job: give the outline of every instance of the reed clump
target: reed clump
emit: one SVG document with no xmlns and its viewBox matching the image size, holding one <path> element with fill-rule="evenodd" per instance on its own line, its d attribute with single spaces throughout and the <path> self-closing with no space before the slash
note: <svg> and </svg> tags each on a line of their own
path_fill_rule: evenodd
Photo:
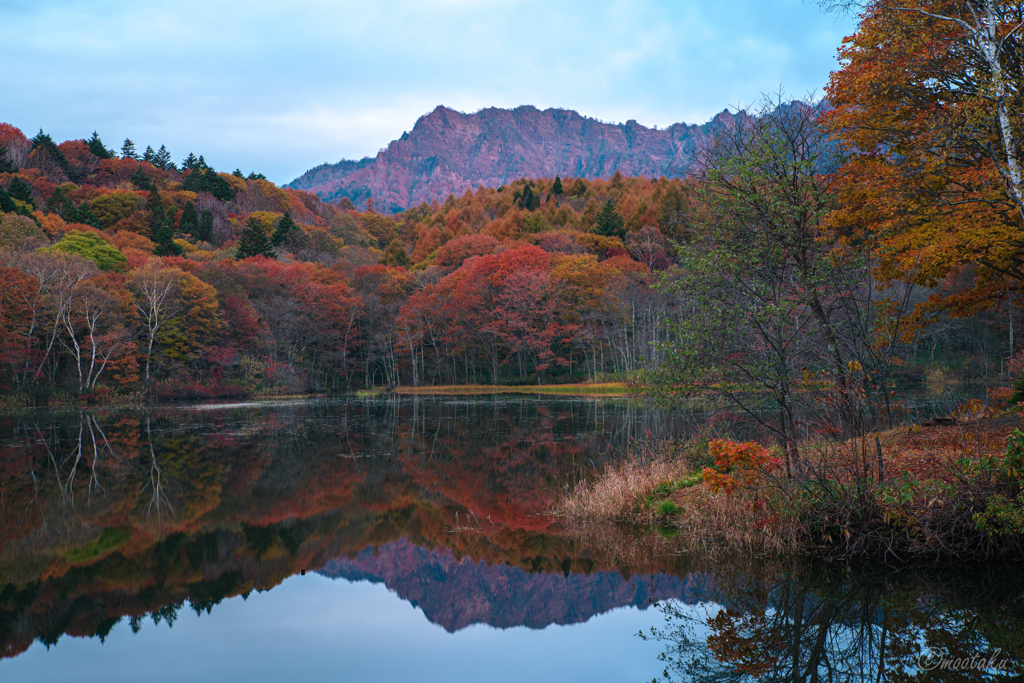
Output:
<svg viewBox="0 0 1024 683">
<path fill-rule="evenodd" d="M 923 558 L 965 560 L 1024 556 L 1024 435 L 1019 414 L 972 422 L 962 418 L 930 429 L 911 426 L 845 440 L 822 438 L 801 443 L 789 468 L 784 467 L 781 452 L 755 444 L 713 439 L 658 445 L 649 444 L 596 478 L 566 490 L 556 511 L 581 528 L 601 523 L 650 530 L 674 541 L 678 550 L 709 552 L 722 549 L 754 553 L 815 555 L 844 560 L 878 558 L 901 561 Z"/>
<path fill-rule="evenodd" d="M 768 487 L 760 478 L 742 477 L 746 485 L 732 489 L 727 495 L 707 484 L 705 472 L 726 468 L 716 461 L 716 445 L 729 442 L 703 435 L 683 442 L 646 443 L 635 444 L 625 461 L 609 466 L 595 481 L 578 483 L 564 492 L 555 511 L 569 521 L 569 529 L 585 530 L 590 535 L 603 524 L 655 530 L 664 538 L 671 539 L 675 550 L 709 553 L 721 550 L 779 553 L 795 549 L 795 524 L 783 520 L 766 496 Z"/>
</svg>

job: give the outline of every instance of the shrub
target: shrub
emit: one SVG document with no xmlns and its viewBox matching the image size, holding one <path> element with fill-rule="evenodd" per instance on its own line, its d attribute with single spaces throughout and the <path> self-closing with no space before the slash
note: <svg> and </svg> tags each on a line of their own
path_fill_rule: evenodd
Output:
<svg viewBox="0 0 1024 683">
<path fill-rule="evenodd" d="M 670 500 L 666 500 L 659 505 L 657 509 L 659 515 L 666 517 L 674 516 L 680 512 L 679 506 L 674 502 Z"/>
<path fill-rule="evenodd" d="M 738 488 L 756 487 L 761 480 L 762 474 L 780 465 L 779 459 L 774 457 L 769 450 L 753 442 L 739 443 L 718 438 L 708 443 L 709 453 L 715 460 L 715 468 L 706 467 L 702 473 L 703 480 L 713 492 L 722 491 L 729 495 Z"/>
</svg>

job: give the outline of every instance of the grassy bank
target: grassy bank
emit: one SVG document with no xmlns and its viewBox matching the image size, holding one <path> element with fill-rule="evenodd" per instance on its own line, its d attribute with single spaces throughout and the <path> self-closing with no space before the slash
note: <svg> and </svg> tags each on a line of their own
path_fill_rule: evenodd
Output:
<svg viewBox="0 0 1024 683">
<path fill-rule="evenodd" d="M 759 553 L 816 555 L 840 559 L 867 558 L 910 560 L 917 558 L 968 559 L 1024 557 L 1024 424 L 1019 413 L 1008 413 L 994 418 L 965 420 L 929 428 L 903 427 L 847 441 L 821 439 L 800 444 L 800 459 L 788 476 L 778 451 L 706 437 L 682 443 L 647 444 L 591 481 L 566 489 L 556 510 L 570 523 L 592 534 L 595 523 L 655 531 L 675 539 L 678 547 L 707 553 L 722 549 Z"/>
<path fill-rule="evenodd" d="M 627 395 L 632 391 L 627 384 L 619 382 L 570 384 L 515 386 L 491 385 L 452 385 L 413 387 L 405 386 L 395 388 L 394 393 L 406 395 L 472 395 L 495 394 L 560 395 L 589 396 L 620 396 Z"/>
</svg>

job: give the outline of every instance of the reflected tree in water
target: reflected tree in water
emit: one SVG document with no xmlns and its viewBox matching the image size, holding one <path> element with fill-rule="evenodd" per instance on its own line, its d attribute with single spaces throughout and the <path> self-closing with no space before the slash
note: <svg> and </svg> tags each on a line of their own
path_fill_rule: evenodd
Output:
<svg viewBox="0 0 1024 683">
<path fill-rule="evenodd" d="M 671 601 L 660 605 L 667 624 L 639 636 L 666 644 L 660 658 L 665 664 L 663 680 L 700 681 L 860 682 L 949 680 L 964 681 L 1018 680 L 1024 669 L 1024 592 L 1011 567 L 964 576 L 860 576 L 830 570 L 803 576 L 782 572 L 769 579 L 742 578 L 712 598 L 725 607 L 709 602 L 698 608 Z M 995 666 L 981 665 L 981 660 L 991 660 Z"/>
</svg>

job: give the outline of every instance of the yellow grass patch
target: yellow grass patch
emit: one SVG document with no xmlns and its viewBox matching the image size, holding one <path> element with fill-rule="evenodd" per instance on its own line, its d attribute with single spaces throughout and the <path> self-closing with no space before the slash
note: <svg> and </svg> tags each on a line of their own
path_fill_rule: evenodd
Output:
<svg viewBox="0 0 1024 683">
<path fill-rule="evenodd" d="M 452 385 L 415 387 L 403 386 L 395 388 L 394 393 L 405 395 L 477 395 L 486 394 L 569 395 L 602 396 L 621 396 L 630 394 L 632 389 L 624 383 L 611 382 L 607 383 L 551 385 L 509 386 L 495 385 Z"/>
</svg>

